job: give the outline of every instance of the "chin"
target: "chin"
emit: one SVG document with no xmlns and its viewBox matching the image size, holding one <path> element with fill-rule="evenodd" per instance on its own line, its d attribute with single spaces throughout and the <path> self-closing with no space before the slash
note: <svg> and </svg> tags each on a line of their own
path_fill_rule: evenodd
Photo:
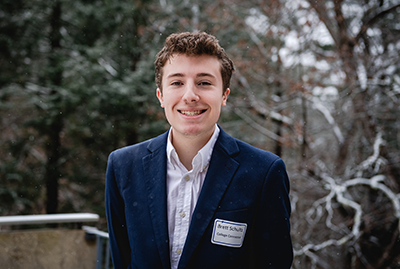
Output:
<svg viewBox="0 0 400 269">
<path fill-rule="evenodd" d="M 185 136 L 190 137 L 195 137 L 201 134 L 202 132 L 195 130 L 185 130 L 184 133 Z"/>
<path fill-rule="evenodd" d="M 194 137 L 206 134 L 208 134 L 208 132 L 211 136 L 213 132 L 213 128 L 207 128 L 196 126 L 192 126 L 194 127 L 189 127 L 184 129 L 184 133 L 186 136 L 190 136 Z"/>
</svg>

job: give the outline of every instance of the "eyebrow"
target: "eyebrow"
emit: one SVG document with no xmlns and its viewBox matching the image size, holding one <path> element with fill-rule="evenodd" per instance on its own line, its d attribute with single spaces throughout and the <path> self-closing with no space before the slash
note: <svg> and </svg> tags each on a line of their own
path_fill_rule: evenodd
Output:
<svg viewBox="0 0 400 269">
<path fill-rule="evenodd" d="M 176 77 L 184 77 L 186 76 L 182 73 L 173 73 L 169 75 L 168 74 L 167 78 Z M 200 73 L 195 76 L 197 77 L 210 77 L 215 78 L 215 76 L 209 73 Z"/>
<path fill-rule="evenodd" d="M 210 77 L 215 78 L 215 76 L 209 73 L 200 73 L 195 76 L 197 77 Z"/>
<path fill-rule="evenodd" d="M 171 73 L 173 74 L 169 74 L 167 77 L 167 78 L 176 77 L 184 77 L 184 74 L 180 73 Z"/>
</svg>

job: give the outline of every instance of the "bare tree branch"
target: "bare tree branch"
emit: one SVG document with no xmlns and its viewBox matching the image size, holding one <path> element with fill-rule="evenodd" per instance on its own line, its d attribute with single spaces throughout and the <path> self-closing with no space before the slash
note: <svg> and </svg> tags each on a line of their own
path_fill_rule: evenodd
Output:
<svg viewBox="0 0 400 269">
<path fill-rule="evenodd" d="M 290 119 L 290 118 L 273 111 L 271 111 L 259 100 L 257 100 L 255 96 L 251 90 L 251 88 L 247 80 L 243 75 L 242 77 L 239 73 L 239 79 L 240 85 L 244 87 L 243 88 L 250 102 L 250 104 L 257 112 L 259 114 L 265 118 L 269 117 L 275 121 L 284 123 L 288 125 L 292 125 L 292 119 Z"/>
<path fill-rule="evenodd" d="M 266 136 L 272 139 L 281 143 L 284 143 L 286 140 L 283 138 L 277 135 L 273 132 L 267 129 L 259 124 L 253 120 L 239 109 L 240 108 L 235 108 L 232 110 L 248 124 L 253 128 L 261 133 Z"/>
<path fill-rule="evenodd" d="M 333 21 L 328 15 L 325 4 L 325 1 L 321 0 L 308 0 L 311 6 L 316 12 L 319 18 L 324 24 L 329 32 L 335 43 L 337 45 L 339 44 L 339 40 L 337 30 L 333 22 Z"/>
<path fill-rule="evenodd" d="M 394 11 L 398 8 L 400 7 L 400 4 L 387 8 L 383 7 L 381 7 L 372 9 L 372 11 L 363 18 L 361 28 L 355 39 L 358 43 L 359 40 L 366 32 L 371 26 L 384 16 Z"/>
<path fill-rule="evenodd" d="M 308 100 L 311 101 L 315 109 L 321 112 L 324 116 L 328 123 L 332 126 L 334 134 L 340 144 L 344 142 L 344 138 L 342 133 L 339 127 L 335 121 L 328 108 L 316 97 L 308 97 Z"/>
</svg>

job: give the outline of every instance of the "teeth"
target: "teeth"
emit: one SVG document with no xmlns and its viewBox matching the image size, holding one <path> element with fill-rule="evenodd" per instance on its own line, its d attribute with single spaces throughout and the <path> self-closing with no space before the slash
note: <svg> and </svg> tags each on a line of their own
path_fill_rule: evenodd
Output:
<svg viewBox="0 0 400 269">
<path fill-rule="evenodd" d="M 202 113 L 202 110 L 199 110 L 195 111 L 180 111 L 181 113 L 185 115 L 192 116 L 198 115 Z"/>
</svg>

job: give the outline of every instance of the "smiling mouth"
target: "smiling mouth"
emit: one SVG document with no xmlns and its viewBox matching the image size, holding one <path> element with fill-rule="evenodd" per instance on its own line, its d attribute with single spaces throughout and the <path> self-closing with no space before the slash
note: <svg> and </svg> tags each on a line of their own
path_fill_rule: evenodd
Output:
<svg viewBox="0 0 400 269">
<path fill-rule="evenodd" d="M 207 110 L 200 110 L 190 111 L 178 110 L 178 112 L 184 115 L 191 116 L 196 116 L 201 114 L 205 112 Z"/>
</svg>

